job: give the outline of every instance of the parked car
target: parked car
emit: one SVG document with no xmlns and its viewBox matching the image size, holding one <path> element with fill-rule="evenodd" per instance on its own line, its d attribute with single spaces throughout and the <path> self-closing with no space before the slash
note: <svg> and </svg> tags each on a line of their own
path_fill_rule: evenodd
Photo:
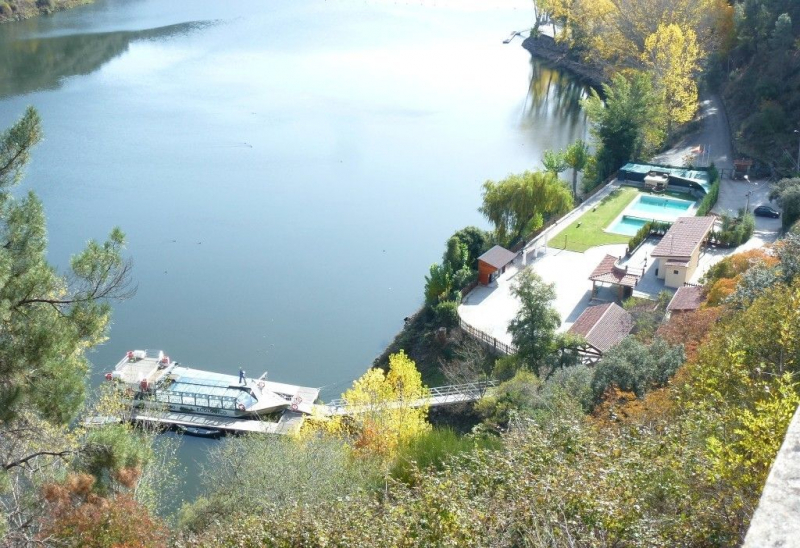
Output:
<svg viewBox="0 0 800 548">
<path fill-rule="evenodd" d="M 767 205 L 759 205 L 753 211 L 754 215 L 758 216 L 776 218 L 780 218 L 780 212 Z"/>
</svg>

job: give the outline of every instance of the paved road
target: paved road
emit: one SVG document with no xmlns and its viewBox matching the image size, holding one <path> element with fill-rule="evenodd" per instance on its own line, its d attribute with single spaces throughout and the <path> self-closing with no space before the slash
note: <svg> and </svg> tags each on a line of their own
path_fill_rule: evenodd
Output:
<svg viewBox="0 0 800 548">
<path fill-rule="evenodd" d="M 730 130 L 727 118 L 721 101 L 715 94 L 701 98 L 700 111 L 698 117 L 700 124 L 700 130 L 682 137 L 676 145 L 655 157 L 653 162 L 678 166 L 684 165 L 686 159 L 690 159 L 693 164 L 699 166 L 706 166 L 713 162 L 720 169 L 733 169 L 733 155 L 730 138 Z M 704 152 L 700 153 L 694 152 L 699 147 L 703 147 Z"/>
</svg>

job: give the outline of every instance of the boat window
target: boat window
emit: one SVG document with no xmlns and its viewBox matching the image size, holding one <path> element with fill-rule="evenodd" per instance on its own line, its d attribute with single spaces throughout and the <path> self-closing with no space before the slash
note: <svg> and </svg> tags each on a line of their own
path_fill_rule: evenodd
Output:
<svg viewBox="0 0 800 548">
<path fill-rule="evenodd" d="M 220 408 L 221 406 L 221 399 L 218 397 L 209 397 L 208 402 L 209 400 L 209 407 L 216 408 Z"/>
<path fill-rule="evenodd" d="M 207 396 L 200 395 L 196 395 L 196 405 L 201 406 L 208 407 L 209 405 L 209 400 Z"/>
<path fill-rule="evenodd" d="M 236 400 L 237 404 L 243 404 L 247 409 L 256 403 L 258 401 L 249 394 L 249 393 L 242 391 Z"/>
<path fill-rule="evenodd" d="M 165 403 L 169 402 L 169 398 L 168 394 L 162 393 L 158 393 L 157 395 L 157 399 L 159 402 L 163 402 Z"/>
<path fill-rule="evenodd" d="M 233 409 L 234 407 L 234 400 L 230 398 L 224 398 L 222 402 L 222 407 L 225 409 Z"/>
<path fill-rule="evenodd" d="M 182 398 L 182 403 L 186 405 L 195 405 L 195 396 L 193 395 L 183 395 Z"/>
<path fill-rule="evenodd" d="M 175 403 L 179 404 L 182 403 L 182 399 L 180 394 L 171 394 L 170 393 L 169 398 L 170 403 Z"/>
</svg>

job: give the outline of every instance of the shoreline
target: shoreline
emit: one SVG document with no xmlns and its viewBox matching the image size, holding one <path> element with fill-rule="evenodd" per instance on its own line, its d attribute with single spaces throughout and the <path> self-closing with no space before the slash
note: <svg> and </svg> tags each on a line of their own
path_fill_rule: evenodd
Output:
<svg viewBox="0 0 800 548">
<path fill-rule="evenodd" d="M 567 72 L 601 93 L 605 80 L 599 68 L 586 65 L 569 57 L 569 51 L 567 47 L 557 43 L 552 37 L 541 34 L 535 37 L 531 36 L 523 40 L 522 45 L 532 56 Z"/>
<path fill-rule="evenodd" d="M 46 5 L 39 6 L 35 0 L 12 0 L 6 4 L 9 11 L 0 9 L 0 24 L 17 22 L 39 16 L 46 15 L 50 15 L 56 12 L 65 10 L 93 3 L 94 0 L 51 0 L 45 3 Z"/>
</svg>

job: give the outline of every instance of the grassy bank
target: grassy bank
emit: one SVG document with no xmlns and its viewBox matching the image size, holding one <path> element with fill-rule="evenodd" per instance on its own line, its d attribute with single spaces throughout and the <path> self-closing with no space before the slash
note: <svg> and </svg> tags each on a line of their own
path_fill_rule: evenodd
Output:
<svg viewBox="0 0 800 548">
<path fill-rule="evenodd" d="M 0 23 L 20 20 L 57 11 L 91 3 L 94 0 L 0 0 Z"/>
<path fill-rule="evenodd" d="M 631 203 L 638 193 L 636 189 L 623 187 L 616 190 L 601 200 L 595 208 L 582 215 L 549 241 L 548 245 L 554 248 L 565 249 L 578 252 L 583 252 L 592 247 L 611 244 L 623 244 L 628 242 L 629 236 L 608 233 L 603 230 Z"/>
</svg>

